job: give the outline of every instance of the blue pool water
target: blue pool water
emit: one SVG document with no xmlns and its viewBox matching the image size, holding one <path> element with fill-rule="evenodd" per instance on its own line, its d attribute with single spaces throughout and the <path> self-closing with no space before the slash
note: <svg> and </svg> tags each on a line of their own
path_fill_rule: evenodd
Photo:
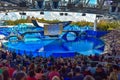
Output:
<svg viewBox="0 0 120 80">
<path fill-rule="evenodd" d="M 59 56 L 66 57 L 71 57 L 76 55 L 76 53 L 79 54 L 88 55 L 93 54 L 101 54 L 104 50 L 104 42 L 98 38 L 97 37 L 100 36 L 101 32 L 94 32 L 91 28 L 85 27 L 79 28 L 81 27 L 76 26 L 75 25 L 73 29 L 73 26 L 67 26 L 63 29 L 66 30 L 74 31 L 78 30 L 78 33 L 80 30 L 80 33 L 85 31 L 86 35 L 79 34 L 78 37 L 75 33 L 71 32 L 67 33 L 66 37 L 67 38 L 62 37 L 66 34 L 66 32 L 64 32 L 58 37 L 56 37 L 44 36 L 43 29 L 34 27 L 19 27 L 17 28 L 15 27 L 11 29 L 12 28 L 5 29 L 7 28 L 4 28 L 0 29 L 1 33 L 7 36 L 9 36 L 9 34 L 15 30 L 14 33 L 15 35 L 17 31 L 17 34 L 22 35 L 24 32 L 38 30 L 42 30 L 42 33 L 31 33 L 25 34 L 23 39 L 21 40 L 19 40 L 15 37 L 11 37 L 8 41 L 8 42 L 3 43 L 3 48 L 4 48 L 12 52 L 15 52 L 21 55 L 26 54 L 26 55 L 35 56 L 33 57 L 38 56 L 48 57 L 50 56 L 61 57 Z M 93 37 L 89 37 L 87 36 L 92 36 L 90 35 L 95 36 Z M 96 39 L 95 37 L 96 36 Z M 77 37 L 79 38 L 76 38 Z"/>
<path fill-rule="evenodd" d="M 99 49 L 99 48 L 104 47 L 104 43 L 101 40 L 93 38 L 88 38 L 84 40 L 70 41 L 66 41 L 62 39 L 36 39 L 30 38 L 33 40 L 31 41 L 22 41 L 12 42 L 8 42 L 4 43 L 4 48 L 5 48 L 11 51 L 16 51 L 14 52 L 22 54 L 26 53 L 27 55 L 31 55 L 31 52 L 33 56 L 39 56 L 48 57 L 54 54 L 54 53 L 59 54 L 61 54 L 65 52 L 66 53 L 72 53 L 70 52 L 77 53 L 87 55 L 94 54 L 98 53 L 99 54 L 103 52 L 103 49 Z"/>
</svg>

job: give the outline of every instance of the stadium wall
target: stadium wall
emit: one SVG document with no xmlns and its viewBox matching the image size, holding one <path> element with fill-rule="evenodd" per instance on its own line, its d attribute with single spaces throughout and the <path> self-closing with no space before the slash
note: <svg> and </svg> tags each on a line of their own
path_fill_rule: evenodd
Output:
<svg viewBox="0 0 120 80">
<path fill-rule="evenodd" d="M 85 13 L 73 12 L 62 12 L 48 11 L 41 11 L 43 12 L 39 11 L 24 11 L 25 14 L 23 15 L 19 14 L 23 12 L 8 12 L 7 14 L 4 12 L 0 13 L 0 20 L 13 20 L 22 19 L 20 18 L 25 19 L 29 16 L 32 17 L 34 16 L 36 18 L 41 18 L 39 19 L 43 18 L 47 20 L 53 20 L 68 21 L 76 21 L 74 22 L 85 20 L 83 21 L 94 22 L 95 18 L 96 18 L 96 14 Z"/>
</svg>

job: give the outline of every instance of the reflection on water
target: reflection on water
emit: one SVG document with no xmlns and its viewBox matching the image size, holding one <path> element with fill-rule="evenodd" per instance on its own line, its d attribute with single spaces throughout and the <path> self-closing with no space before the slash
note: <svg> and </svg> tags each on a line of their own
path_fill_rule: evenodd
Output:
<svg viewBox="0 0 120 80">
<path fill-rule="evenodd" d="M 76 41 L 66 41 L 62 39 L 38 39 L 32 38 L 30 39 L 29 37 L 29 39 L 25 41 L 11 42 L 7 42 L 3 44 L 7 47 L 7 49 L 11 50 L 9 51 L 16 50 L 17 53 L 19 49 L 19 53 L 23 54 L 25 50 L 27 53 L 31 53 L 29 52 L 36 54 L 36 53 L 45 52 L 48 54 L 50 54 L 52 51 L 52 53 L 61 52 L 76 52 L 81 53 L 85 55 L 95 54 L 96 53 L 100 54 L 102 51 L 103 50 L 96 49 L 95 46 L 97 47 L 97 46 L 102 44 L 104 46 L 102 41 L 100 40 L 92 40 L 94 39 L 90 40 L 91 39 L 80 40 L 80 39 Z M 97 41 L 97 44 L 95 44 L 95 41 Z"/>
</svg>

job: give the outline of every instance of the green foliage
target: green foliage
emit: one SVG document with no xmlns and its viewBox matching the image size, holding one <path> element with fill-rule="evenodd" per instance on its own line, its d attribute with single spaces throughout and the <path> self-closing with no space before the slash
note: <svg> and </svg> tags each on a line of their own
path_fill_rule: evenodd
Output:
<svg viewBox="0 0 120 80">
<path fill-rule="evenodd" d="M 106 30 L 110 27 L 108 27 L 108 22 L 106 21 L 99 21 L 98 25 L 97 23 L 97 28 L 100 30 Z"/>
<path fill-rule="evenodd" d="M 13 21 L 11 20 L 7 20 L 6 19 L 5 24 L 10 25 L 15 25 L 23 23 L 31 23 L 31 20 L 25 19 L 21 19 Z M 44 18 L 40 19 L 36 18 L 37 21 L 43 23 L 56 23 L 61 21 L 58 20 L 45 20 Z"/>
<path fill-rule="evenodd" d="M 118 29 L 120 26 L 120 25 L 119 21 L 106 21 L 102 20 L 104 21 L 99 21 L 98 25 L 97 23 L 97 28 L 100 30 L 109 30 Z"/>
<path fill-rule="evenodd" d="M 10 20 L 6 20 L 5 23 L 7 25 L 16 25 L 22 23 L 28 23 L 28 20 L 26 19 L 21 19 L 14 21 Z"/>
<path fill-rule="evenodd" d="M 81 27 L 86 26 L 91 26 L 95 25 L 91 22 L 84 21 L 81 21 L 77 22 L 72 22 L 71 25 L 77 25 Z"/>
<path fill-rule="evenodd" d="M 108 21 L 102 20 L 98 22 L 97 25 L 98 30 L 109 30 L 118 29 L 119 28 L 120 30 L 120 21 Z M 20 19 L 15 21 L 9 20 L 5 21 L 5 24 L 10 25 L 16 25 L 22 23 L 31 23 L 31 19 Z M 85 21 L 80 21 L 78 22 L 72 22 L 71 25 L 77 25 L 81 27 L 84 26 L 89 26 L 93 27 L 94 25 L 94 23 Z M 43 23 L 53 23 L 62 22 L 58 20 L 45 20 L 44 18 L 40 19 L 36 18 L 37 21 Z"/>
<path fill-rule="evenodd" d="M 15 21 L 9 20 L 8 20 L 3 23 L 6 25 L 15 25 L 14 22 Z"/>
<path fill-rule="evenodd" d="M 37 19 L 38 22 L 45 23 L 55 23 L 60 22 L 62 21 L 56 20 L 46 20 L 43 18 L 41 19 Z"/>
</svg>

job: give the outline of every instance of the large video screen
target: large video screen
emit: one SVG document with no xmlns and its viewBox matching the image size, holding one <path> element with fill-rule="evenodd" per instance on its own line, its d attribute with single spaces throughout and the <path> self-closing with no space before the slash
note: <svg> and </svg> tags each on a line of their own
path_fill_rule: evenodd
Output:
<svg viewBox="0 0 120 80">
<path fill-rule="evenodd" d="M 60 35 L 62 32 L 63 27 L 62 24 L 48 24 L 44 25 L 44 35 L 54 35 L 52 36 L 56 35 Z"/>
</svg>

